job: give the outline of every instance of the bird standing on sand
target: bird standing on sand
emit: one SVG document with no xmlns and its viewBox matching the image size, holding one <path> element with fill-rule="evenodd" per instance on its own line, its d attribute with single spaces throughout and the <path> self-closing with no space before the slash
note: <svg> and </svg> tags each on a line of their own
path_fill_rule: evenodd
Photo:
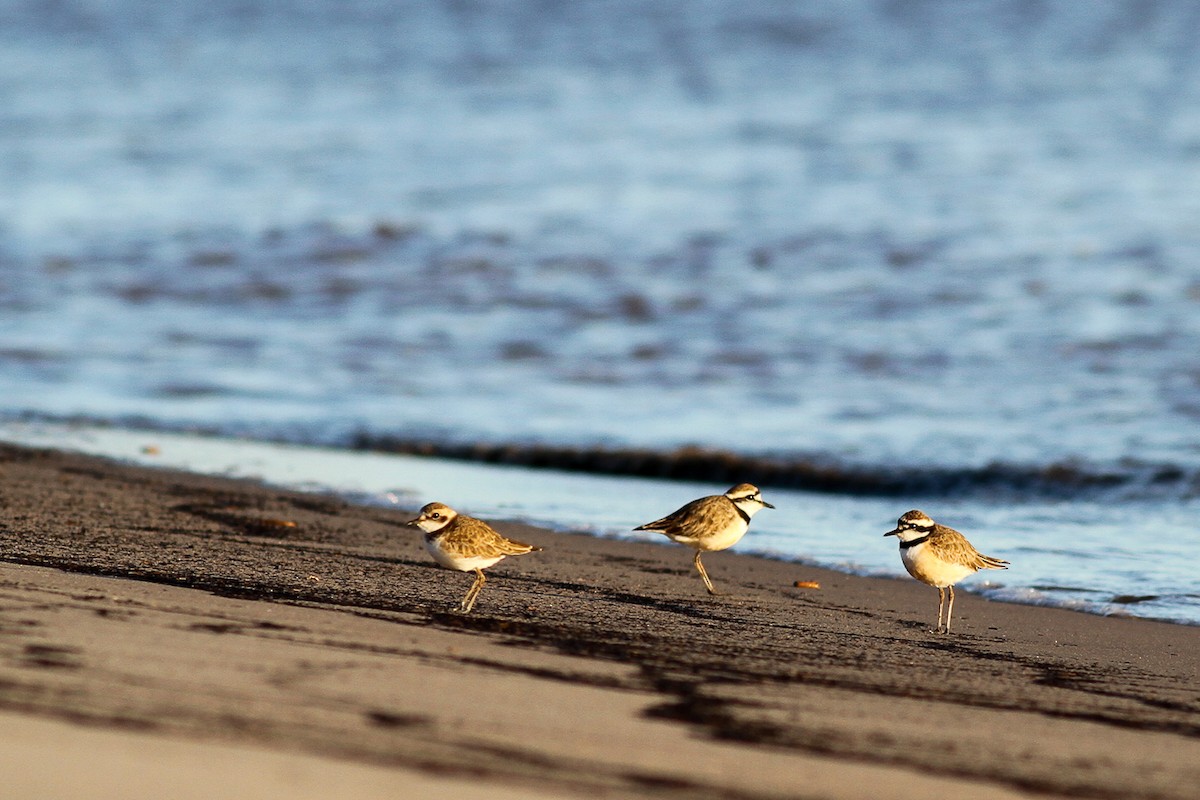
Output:
<svg viewBox="0 0 1200 800">
<path fill-rule="evenodd" d="M 759 509 L 775 507 L 762 499 L 759 488 L 747 483 L 734 486 L 722 495 L 707 496 L 690 502 L 666 517 L 640 526 L 635 529 L 662 533 L 675 542 L 694 548 L 696 552 L 694 563 L 710 594 L 717 594 L 701 562 L 702 552 L 724 550 L 738 542 L 746 533 L 752 517 Z"/>
<path fill-rule="evenodd" d="M 437 563 L 447 568 L 466 572 L 474 570 L 477 577 L 460 604 L 460 611 L 467 614 L 471 611 L 486 579 L 482 570 L 511 555 L 520 555 L 535 551 L 542 551 L 540 547 L 507 539 L 483 521 L 459 513 L 442 503 L 432 502 L 422 508 L 419 516 L 404 524 L 420 528 L 424 533 L 426 548 Z"/>
<path fill-rule="evenodd" d="M 944 632 L 949 634 L 954 601 L 954 584 L 981 569 L 1007 569 L 1008 561 L 981 555 L 961 533 L 953 529 L 936 523 L 920 510 L 911 510 L 900 517 L 895 529 L 883 536 L 897 535 L 903 564 L 913 578 L 939 589 L 939 608 L 936 632 L 943 632 L 942 617 L 946 591 L 949 588 L 949 607 L 946 614 Z"/>
</svg>

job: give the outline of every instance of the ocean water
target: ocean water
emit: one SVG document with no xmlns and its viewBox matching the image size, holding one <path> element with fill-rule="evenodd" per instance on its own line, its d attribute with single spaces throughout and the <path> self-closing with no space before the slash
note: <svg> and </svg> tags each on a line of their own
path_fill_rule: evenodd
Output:
<svg viewBox="0 0 1200 800">
<path fill-rule="evenodd" d="M 692 483 L 646 481 L 664 513 L 698 492 L 722 491 L 741 470 L 793 501 L 799 517 L 758 518 L 748 547 L 861 571 L 900 571 L 894 548 L 865 537 L 914 505 L 969 533 L 986 552 L 1015 562 L 986 592 L 1013 599 L 1200 622 L 1195 515 L 1200 490 L 1200 11 L 1190 2 L 779 3 L 555 2 L 84 2 L 0 3 L 0 414 L 10 427 L 75 420 L 156 433 L 199 430 L 247 439 L 360 450 L 407 450 L 591 471 L 687 477 Z M 613 532 L 631 521 L 588 522 L 595 509 L 541 490 L 516 508 L 458 485 L 421 487 L 420 496 L 474 499 L 482 509 Z M 539 486 L 611 478 L 539 472 Z M 337 474 L 319 470 L 301 480 L 333 486 Z"/>
</svg>

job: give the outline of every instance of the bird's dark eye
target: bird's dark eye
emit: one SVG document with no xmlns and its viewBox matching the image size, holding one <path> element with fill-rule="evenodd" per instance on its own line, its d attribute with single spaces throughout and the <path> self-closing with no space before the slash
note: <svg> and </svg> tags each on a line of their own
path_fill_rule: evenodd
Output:
<svg viewBox="0 0 1200 800">
<path fill-rule="evenodd" d="M 436 520 L 441 518 L 441 514 L 437 512 L 436 512 L 431 515 L 432 519 Z"/>
</svg>

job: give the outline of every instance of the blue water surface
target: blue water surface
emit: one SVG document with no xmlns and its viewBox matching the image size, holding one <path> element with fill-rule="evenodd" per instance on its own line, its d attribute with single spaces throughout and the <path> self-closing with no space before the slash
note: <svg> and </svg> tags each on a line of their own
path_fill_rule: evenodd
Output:
<svg viewBox="0 0 1200 800">
<path fill-rule="evenodd" d="M 809 508 L 832 531 L 845 519 L 873 525 L 914 505 L 985 532 L 997 554 L 1032 566 L 1015 593 L 1070 585 L 1098 596 L 1191 596 L 1196 582 L 1179 565 L 1194 562 L 1193 506 L 1200 486 L 1200 74 L 1200 12 L 1192 2 L 908 3 L 856 0 L 804 3 L 555 2 L 165 2 L 3 3 L 0 27 L 0 418 L 71 419 L 343 446 L 391 439 L 669 452 L 685 446 L 891 475 L 934 469 L 947 479 L 907 498 L 833 491 Z M 958 491 L 990 465 L 1062 481 L 1050 491 Z M 854 567 L 862 557 L 780 537 L 764 549 Z M 1113 478 L 1111 491 L 1076 491 L 1079 476 Z"/>
</svg>

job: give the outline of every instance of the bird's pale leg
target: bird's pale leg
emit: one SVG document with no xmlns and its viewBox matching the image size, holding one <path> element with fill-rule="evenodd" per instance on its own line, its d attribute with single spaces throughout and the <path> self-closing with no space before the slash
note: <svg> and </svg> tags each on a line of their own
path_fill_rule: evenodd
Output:
<svg viewBox="0 0 1200 800">
<path fill-rule="evenodd" d="M 943 629 L 942 624 L 945 599 L 945 589 L 942 587 L 938 587 L 939 595 L 939 609 L 936 628 L 935 629 L 935 633 L 941 633 Z"/>
<path fill-rule="evenodd" d="M 476 568 L 477 577 L 466 595 L 463 599 L 460 605 L 460 610 L 464 613 L 469 613 L 472 609 L 481 590 L 486 581 L 483 570 Z"/>
<path fill-rule="evenodd" d="M 707 590 L 710 595 L 716 595 L 717 593 L 701 562 L 701 551 L 697 551 L 695 556 L 694 563 L 706 586 Z"/>
<path fill-rule="evenodd" d="M 954 586 L 949 586 L 949 606 L 947 615 L 945 632 L 950 634 L 951 620 L 954 602 Z"/>
</svg>

